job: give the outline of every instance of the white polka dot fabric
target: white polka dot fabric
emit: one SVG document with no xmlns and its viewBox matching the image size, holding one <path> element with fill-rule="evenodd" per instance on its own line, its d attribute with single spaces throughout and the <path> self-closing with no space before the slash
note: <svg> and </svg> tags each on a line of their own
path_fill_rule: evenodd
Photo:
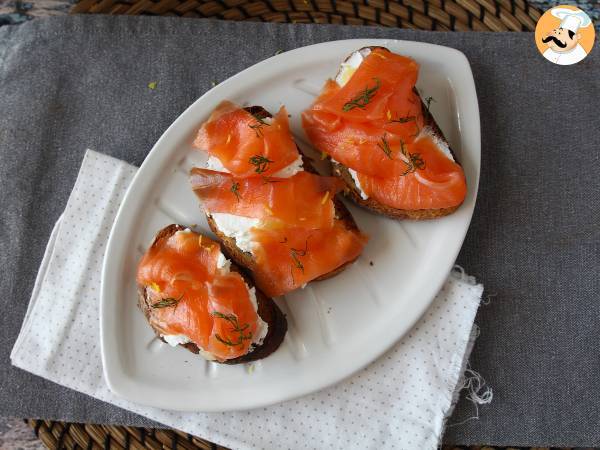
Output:
<svg viewBox="0 0 600 450">
<path fill-rule="evenodd" d="M 12 362 L 16 366 L 60 384 L 190 433 L 236 449 L 435 449 L 440 441 L 446 417 L 450 413 L 473 339 L 472 330 L 483 287 L 458 272 L 453 272 L 428 311 L 410 333 L 382 357 L 353 377 L 331 388 L 299 399 L 252 411 L 228 413 L 184 413 L 145 407 L 122 400 L 111 393 L 103 381 L 99 342 L 99 325 L 98 314 L 101 266 L 107 238 L 119 204 L 136 169 L 122 161 L 88 150 L 64 213 L 53 230 L 36 282 L 27 314 L 11 355 Z M 60 292 L 60 302 L 56 301 L 55 292 Z"/>
</svg>

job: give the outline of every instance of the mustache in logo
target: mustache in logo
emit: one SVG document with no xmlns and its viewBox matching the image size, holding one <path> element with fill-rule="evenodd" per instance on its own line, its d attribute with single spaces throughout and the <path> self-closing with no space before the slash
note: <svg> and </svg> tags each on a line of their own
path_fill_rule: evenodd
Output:
<svg viewBox="0 0 600 450">
<path fill-rule="evenodd" d="M 557 46 L 561 48 L 565 48 L 567 44 L 561 41 L 554 36 L 549 36 L 547 37 L 542 39 L 543 44 L 544 43 L 547 43 L 551 41 L 553 41 Z"/>
</svg>

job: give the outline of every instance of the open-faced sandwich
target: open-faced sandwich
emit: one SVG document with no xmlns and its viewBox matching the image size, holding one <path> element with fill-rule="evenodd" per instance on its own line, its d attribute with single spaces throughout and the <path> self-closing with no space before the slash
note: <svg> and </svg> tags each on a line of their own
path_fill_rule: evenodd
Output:
<svg viewBox="0 0 600 450">
<path fill-rule="evenodd" d="M 158 233 L 139 263 L 137 274 L 139 305 L 156 334 L 165 342 L 173 346 L 180 345 L 208 360 L 229 364 L 243 363 L 265 358 L 279 347 L 287 330 L 286 319 L 273 300 L 267 297 L 223 255 L 219 243 L 179 225 L 169 225 Z"/>
<path fill-rule="evenodd" d="M 360 255 L 367 239 L 358 229 L 351 215 L 335 195 L 343 188 L 343 183 L 333 177 L 323 177 L 315 173 L 308 160 L 300 154 L 289 129 L 288 116 L 284 107 L 273 117 L 261 107 L 241 108 L 230 102 L 222 102 L 200 129 L 194 144 L 198 148 L 209 153 L 207 168 L 194 168 L 191 173 L 192 188 L 202 202 L 211 229 L 222 241 L 229 257 L 251 272 L 257 286 L 270 296 L 282 295 L 315 280 L 325 279 L 338 273 Z"/>
<path fill-rule="evenodd" d="M 346 59 L 336 77 L 327 81 L 319 97 L 302 115 L 304 130 L 315 148 L 331 158 L 334 174 L 345 182 L 345 193 L 358 204 L 375 212 L 401 219 L 427 219 L 451 214 L 463 203 L 466 193 L 466 182 L 462 168 L 429 111 L 431 98 L 422 100 L 415 86 L 420 66 L 413 60 L 393 53 L 383 47 L 367 47 L 356 51 Z"/>
</svg>

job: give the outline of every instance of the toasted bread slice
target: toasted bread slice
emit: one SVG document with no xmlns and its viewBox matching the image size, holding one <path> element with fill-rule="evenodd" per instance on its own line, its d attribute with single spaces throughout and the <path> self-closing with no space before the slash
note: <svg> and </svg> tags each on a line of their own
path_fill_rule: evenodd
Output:
<svg viewBox="0 0 600 450">
<path fill-rule="evenodd" d="M 221 232 L 210 215 L 207 215 L 207 220 L 211 229 L 220 240 L 224 248 L 224 254 L 229 258 L 252 273 L 256 273 L 260 268 L 254 259 L 251 253 L 242 251 L 237 245 L 235 238 L 229 237 Z M 333 200 L 335 207 L 335 212 L 336 219 L 341 221 L 347 230 L 351 230 L 358 231 L 358 227 L 355 222 L 350 212 L 337 195 Z M 261 106 L 253 106 L 244 108 L 254 116 L 262 119 L 272 117 L 270 113 Z M 328 279 L 342 272 L 348 266 L 356 260 L 352 260 L 343 264 L 337 268 L 312 280 L 317 281 Z M 304 154 L 298 146 L 298 150 L 302 157 L 304 170 L 311 173 L 318 174 L 309 157 Z"/>
<path fill-rule="evenodd" d="M 332 160 L 332 174 L 344 180 L 346 187 L 343 193 L 358 205 L 371 211 L 380 214 L 396 219 L 403 219 L 420 220 L 431 219 L 441 217 L 452 213 L 458 209 L 460 205 L 447 208 L 435 209 L 425 209 L 413 210 L 397 209 L 384 204 L 370 197 L 364 199 L 361 195 L 361 191 L 355 182 L 347 167 L 342 164 Z M 433 138 L 447 146 L 455 162 L 461 165 L 434 118 L 429 111 L 428 107 L 421 97 L 419 92 L 415 89 L 415 93 L 421 98 L 421 110 L 425 121 L 424 126 L 429 128 Z M 345 61 L 347 61 L 356 53 L 360 53 L 364 55 L 373 50 L 379 48 L 389 52 L 387 48 L 374 46 L 361 48 L 347 57 Z"/>
<path fill-rule="evenodd" d="M 257 312 L 261 319 L 268 324 L 268 330 L 266 335 L 261 344 L 257 346 L 253 346 L 250 352 L 237 358 L 223 361 L 214 361 L 226 364 L 237 364 L 250 362 L 265 358 L 275 351 L 281 344 L 287 331 L 287 322 L 284 315 L 272 299 L 267 297 L 256 287 Z M 152 309 L 147 293 L 148 286 L 138 285 L 138 305 L 156 334 L 164 343 L 165 341 L 161 336 L 160 332 L 151 324 L 150 317 Z M 159 231 L 152 242 L 151 247 L 157 246 L 161 240 L 167 239 L 178 231 L 186 229 L 181 225 L 172 224 Z M 250 287 L 254 286 L 253 281 L 241 270 L 235 264 L 231 264 L 230 270 L 238 272 L 243 277 L 246 284 Z M 195 343 L 179 344 L 179 345 L 196 354 L 200 354 L 200 350 Z"/>
</svg>

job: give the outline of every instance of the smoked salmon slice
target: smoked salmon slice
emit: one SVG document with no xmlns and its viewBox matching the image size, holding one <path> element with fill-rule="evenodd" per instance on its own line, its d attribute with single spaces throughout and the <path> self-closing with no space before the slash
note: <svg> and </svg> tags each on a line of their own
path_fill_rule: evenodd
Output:
<svg viewBox="0 0 600 450">
<path fill-rule="evenodd" d="M 146 294 L 150 302 L 150 323 L 163 335 L 185 335 L 203 351 L 220 361 L 236 358 L 249 352 L 258 328 L 259 318 L 250 296 L 249 288 L 240 274 L 219 266 L 218 262 L 221 254 L 219 244 L 206 237 L 188 230 L 178 231 L 167 238 L 157 240 L 143 256 L 137 268 L 137 284 L 146 287 Z"/>
<path fill-rule="evenodd" d="M 253 114 L 229 101 L 223 101 L 213 112 L 208 120 L 200 127 L 193 145 L 197 148 L 206 151 L 211 155 L 219 159 L 224 167 L 230 172 L 240 177 L 263 176 L 269 176 L 286 167 L 298 159 L 299 153 L 289 128 L 288 113 L 283 105 L 273 118 L 266 118 Z"/>
<path fill-rule="evenodd" d="M 358 232 L 353 232 L 345 228 L 339 220 L 331 228 L 311 230 L 300 228 L 291 227 L 268 229 L 253 229 L 253 234 L 258 245 L 255 254 L 256 261 L 261 266 L 261 270 L 255 273 L 255 281 L 267 295 L 276 296 L 281 295 L 300 287 L 324 274 L 332 271 L 344 264 L 353 261 L 360 255 L 367 240 L 365 236 Z"/>
<path fill-rule="evenodd" d="M 399 176 L 379 177 L 358 173 L 357 176 L 363 191 L 378 201 L 394 208 L 408 210 L 449 208 L 461 204 L 466 194 L 466 181 L 461 167 L 445 155 L 434 142 L 431 137 L 422 137 L 411 145 L 411 151 L 405 159 L 404 169 L 407 173 Z"/>
<path fill-rule="evenodd" d="M 370 53 L 345 85 L 341 86 L 330 82 L 326 85 L 326 89 L 315 105 L 315 109 L 332 113 L 338 117 L 342 111 L 344 119 L 364 122 L 378 121 L 382 123 L 389 121 L 388 110 L 404 116 L 417 113 L 419 97 L 415 93 L 409 94 L 417 81 L 419 65 L 410 58 L 394 54 L 383 49 L 379 48 Z"/>
<path fill-rule="evenodd" d="M 223 213 L 237 216 L 261 219 L 249 231 L 252 237 L 253 276 L 257 286 L 268 296 L 278 296 L 301 287 L 308 282 L 331 272 L 358 257 L 367 241 L 367 237 L 355 227 L 349 227 L 344 219 L 336 217 L 334 197 L 343 187 L 343 182 L 335 177 L 325 177 L 302 171 L 288 178 L 241 178 L 225 173 L 194 167 L 190 179 L 193 190 L 202 202 L 207 214 Z"/>
<path fill-rule="evenodd" d="M 275 218 L 287 225 L 299 226 L 311 229 L 318 228 L 328 228 L 333 225 L 335 209 L 332 199 L 336 193 L 343 189 L 343 182 L 333 177 L 324 177 L 302 171 L 289 178 L 239 178 L 230 174 L 206 169 L 194 168 L 191 172 L 190 180 L 193 190 L 203 203 L 206 210 L 212 213 L 225 213 L 260 219 Z"/>
<path fill-rule="evenodd" d="M 354 179 L 365 198 L 372 198 L 384 205 L 401 210 L 440 209 L 455 207 L 462 203 L 466 195 L 466 181 L 462 167 L 456 162 L 445 144 L 436 136 L 427 104 L 423 103 L 415 87 L 420 67 L 415 61 L 382 48 L 374 48 L 363 60 L 347 82 L 341 86 L 335 80 L 328 80 L 318 98 L 302 115 L 303 128 L 310 141 L 320 151 L 328 155 L 336 162 L 352 170 Z"/>
</svg>

